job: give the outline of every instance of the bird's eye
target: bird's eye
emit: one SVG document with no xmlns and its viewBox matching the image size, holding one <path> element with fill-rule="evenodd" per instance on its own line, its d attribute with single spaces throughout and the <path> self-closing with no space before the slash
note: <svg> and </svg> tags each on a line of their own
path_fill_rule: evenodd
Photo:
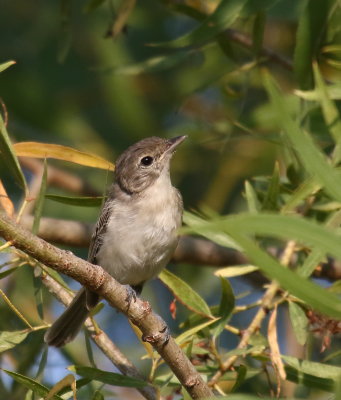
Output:
<svg viewBox="0 0 341 400">
<path fill-rule="evenodd" d="M 145 156 L 147 157 L 143 157 L 140 162 L 142 165 L 146 166 L 150 166 L 153 162 L 153 157 L 149 156 Z"/>
</svg>

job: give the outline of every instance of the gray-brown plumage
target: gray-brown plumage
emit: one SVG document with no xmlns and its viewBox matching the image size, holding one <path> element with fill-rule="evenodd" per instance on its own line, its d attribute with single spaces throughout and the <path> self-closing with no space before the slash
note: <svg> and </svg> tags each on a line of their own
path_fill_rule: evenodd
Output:
<svg viewBox="0 0 341 400">
<path fill-rule="evenodd" d="M 117 160 L 115 172 L 115 181 L 110 190 L 108 198 L 104 205 L 93 234 L 89 250 L 88 260 L 92 263 L 100 265 L 120 283 L 130 285 L 139 293 L 146 281 L 158 275 L 170 259 L 176 247 L 178 241 L 177 230 L 181 226 L 183 209 L 181 196 L 178 190 L 172 186 L 169 171 L 171 158 L 177 146 L 184 140 L 186 136 L 180 136 L 169 140 L 156 137 L 151 137 L 140 141 L 128 148 Z M 99 299 L 98 295 L 83 288 L 65 311 L 48 330 L 45 335 L 45 341 L 50 345 L 58 347 L 62 346 L 74 339 L 92 308 L 98 303 Z"/>
</svg>

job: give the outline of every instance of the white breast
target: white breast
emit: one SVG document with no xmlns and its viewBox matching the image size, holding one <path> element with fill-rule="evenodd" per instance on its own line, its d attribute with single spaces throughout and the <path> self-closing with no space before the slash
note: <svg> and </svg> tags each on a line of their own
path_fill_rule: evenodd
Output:
<svg viewBox="0 0 341 400">
<path fill-rule="evenodd" d="M 182 211 L 177 190 L 171 186 L 169 176 L 164 178 L 160 177 L 155 184 L 145 191 L 142 196 L 131 201 L 123 202 L 118 199 L 114 200 L 112 215 L 108 223 L 107 229 L 103 239 L 103 244 L 100 249 L 97 256 L 98 263 L 122 284 L 137 285 L 156 276 L 166 265 L 171 257 L 177 244 L 177 231 L 181 224 L 181 217 Z"/>
</svg>

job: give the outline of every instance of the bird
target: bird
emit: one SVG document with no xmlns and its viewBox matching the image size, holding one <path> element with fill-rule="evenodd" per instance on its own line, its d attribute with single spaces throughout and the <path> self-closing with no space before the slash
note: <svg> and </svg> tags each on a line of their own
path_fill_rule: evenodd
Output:
<svg viewBox="0 0 341 400">
<path fill-rule="evenodd" d="M 182 224 L 183 204 L 182 197 L 179 191 L 172 185 L 170 177 L 170 163 L 173 155 L 179 144 L 183 142 L 187 136 L 179 136 L 169 139 L 153 136 L 139 141 L 126 149 L 118 158 L 115 166 L 114 181 L 109 190 L 91 238 L 87 260 L 93 264 L 99 265 L 120 283 L 124 285 L 129 285 L 134 296 L 139 295 L 145 282 L 157 276 L 170 260 L 178 243 L 178 231 Z M 63 313 L 47 330 L 44 337 L 45 342 L 51 346 L 60 347 L 70 342 L 75 338 L 92 309 L 96 306 L 100 299 L 98 295 L 83 287 L 76 295 L 68 307 Z"/>
</svg>

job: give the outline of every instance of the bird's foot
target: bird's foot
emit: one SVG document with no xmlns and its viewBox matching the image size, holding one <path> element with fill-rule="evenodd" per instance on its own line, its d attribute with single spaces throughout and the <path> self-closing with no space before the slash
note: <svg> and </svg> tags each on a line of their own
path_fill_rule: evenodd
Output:
<svg viewBox="0 0 341 400">
<path fill-rule="evenodd" d="M 137 296 L 137 294 L 135 290 L 129 285 L 123 285 L 126 287 L 127 291 L 127 295 L 125 299 L 125 300 L 127 304 L 127 312 L 128 312 L 132 301 L 136 302 Z"/>
</svg>

